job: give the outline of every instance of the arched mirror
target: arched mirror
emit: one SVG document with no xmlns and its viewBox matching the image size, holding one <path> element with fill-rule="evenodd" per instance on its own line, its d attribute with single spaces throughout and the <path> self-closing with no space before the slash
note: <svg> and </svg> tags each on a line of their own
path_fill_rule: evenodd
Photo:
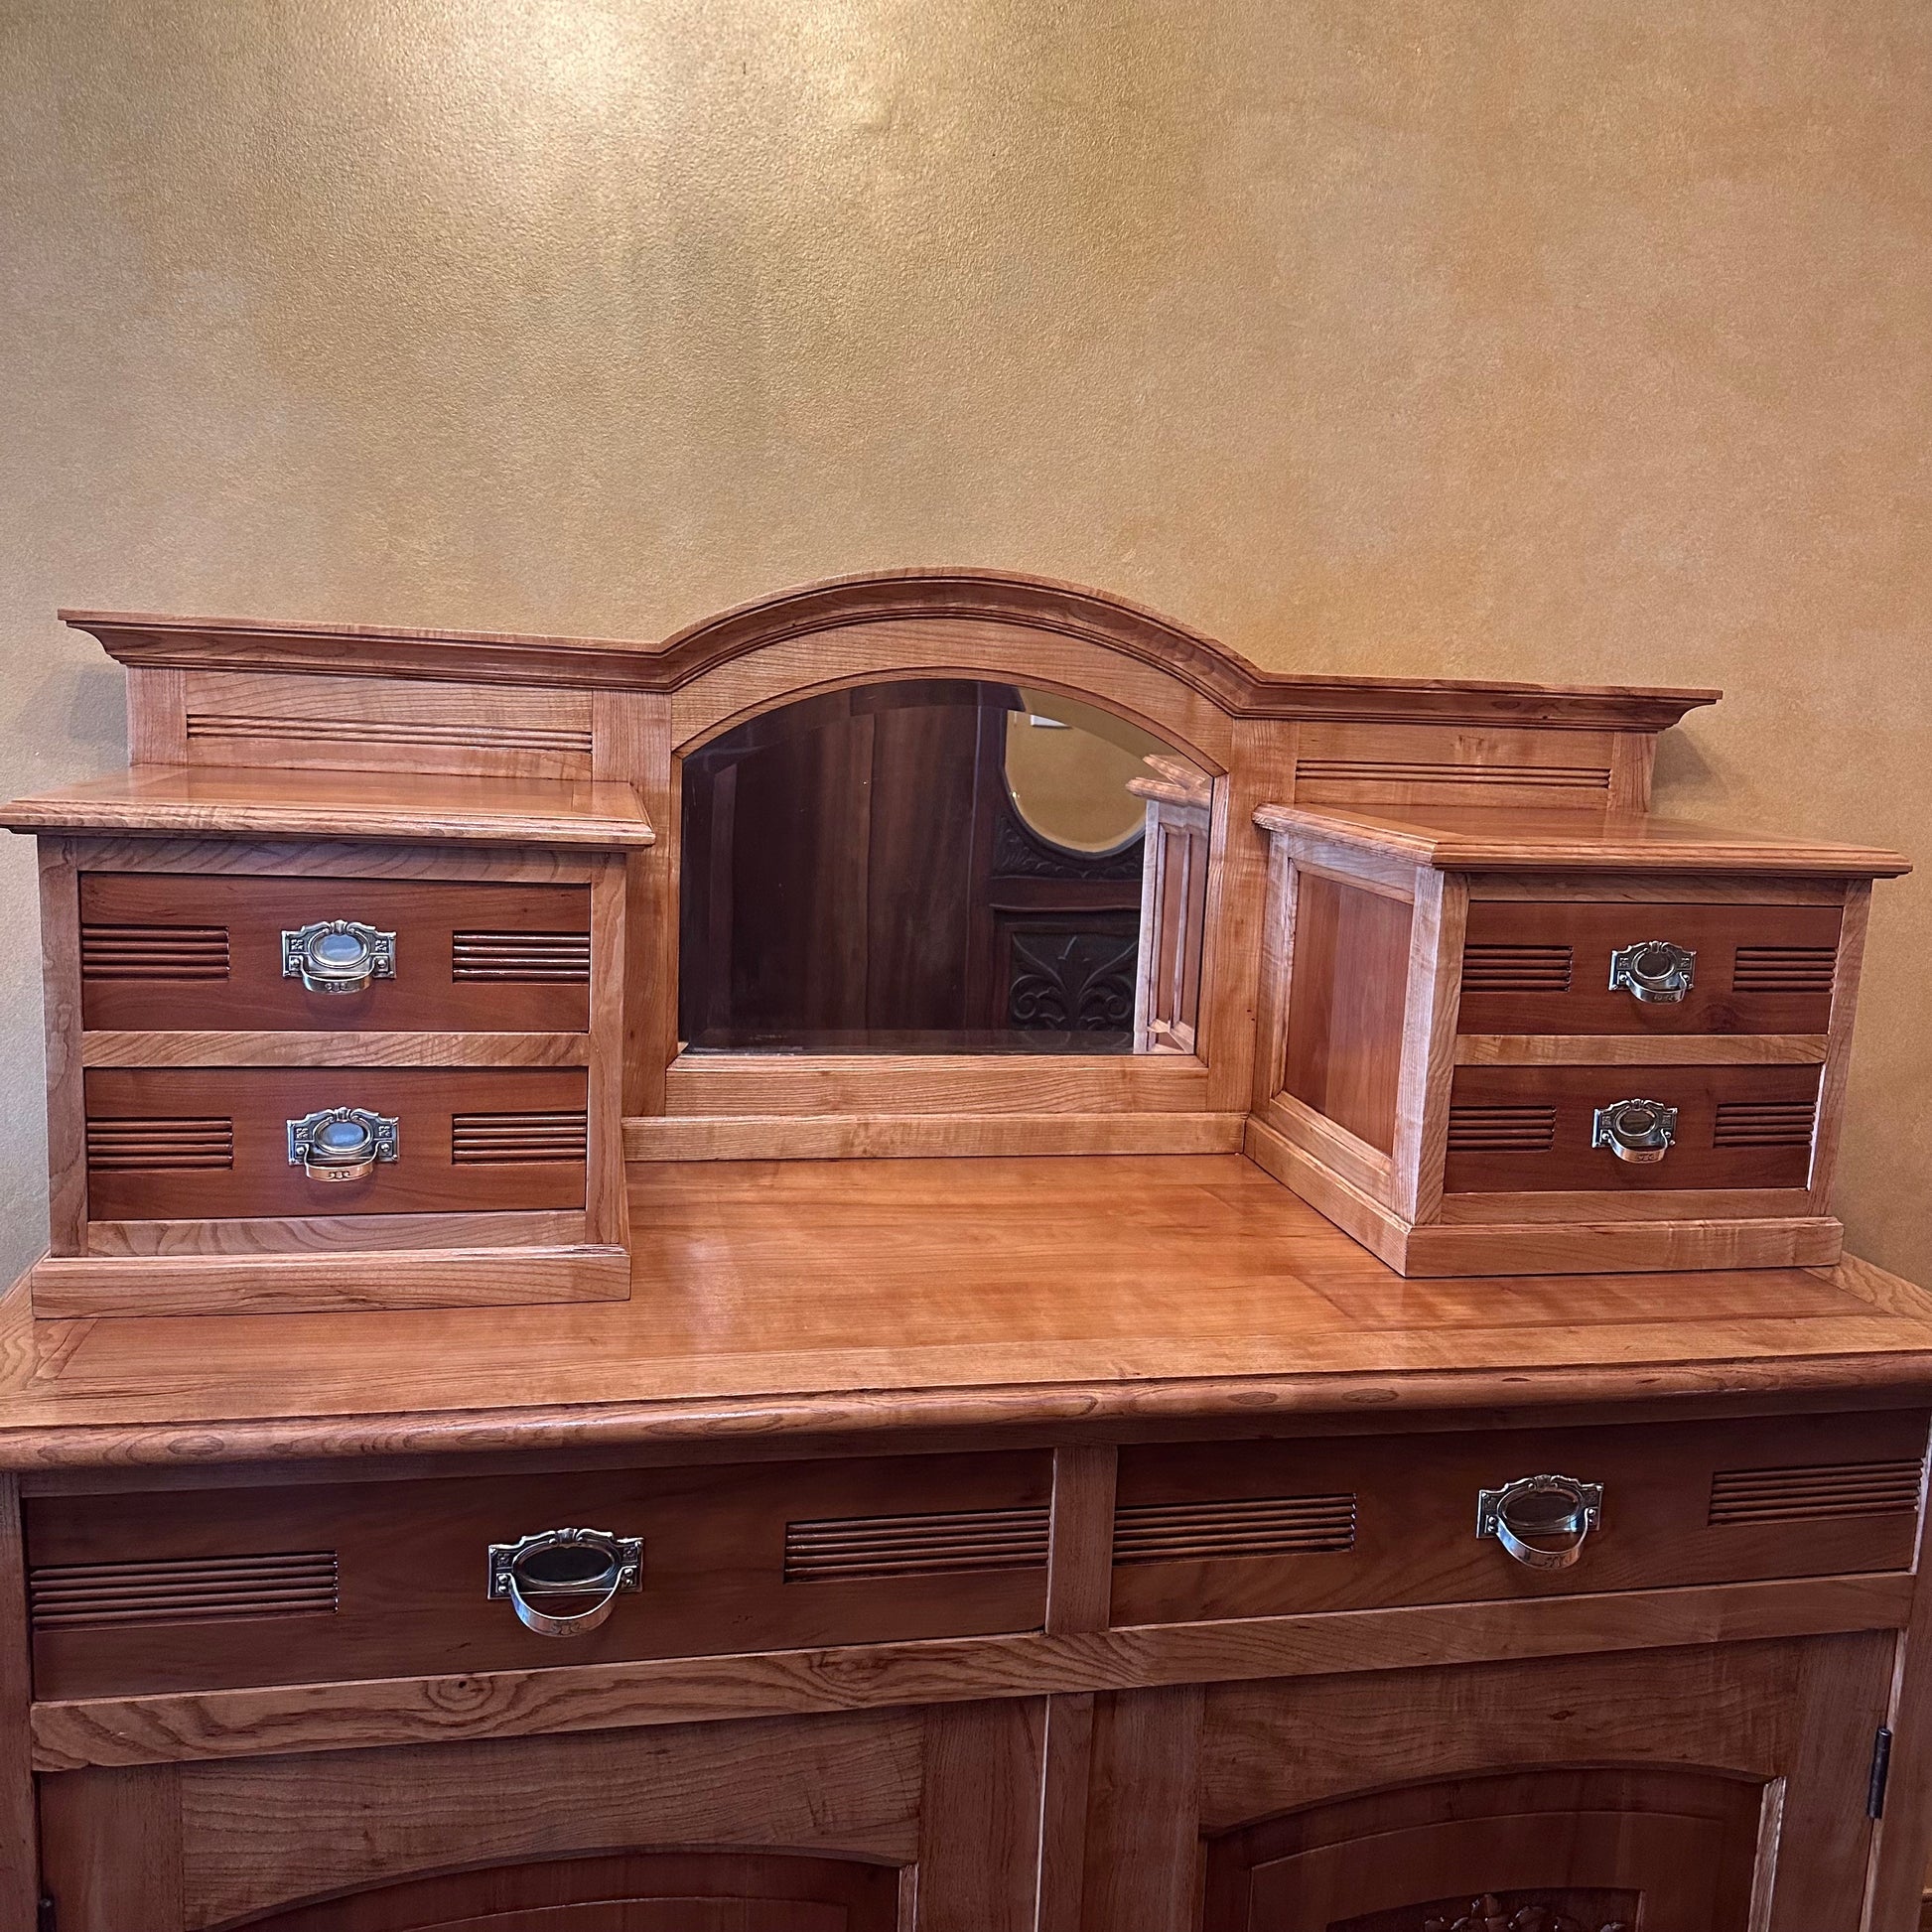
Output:
<svg viewBox="0 0 1932 1932">
<path fill-rule="evenodd" d="M 685 1051 L 1095 1054 L 1192 1051 L 1206 900 L 1211 779 L 1176 749 L 1107 710 L 1020 684 L 927 677 L 873 683 L 800 699 L 754 717 L 684 759 L 681 829 L 680 1030 Z"/>
</svg>

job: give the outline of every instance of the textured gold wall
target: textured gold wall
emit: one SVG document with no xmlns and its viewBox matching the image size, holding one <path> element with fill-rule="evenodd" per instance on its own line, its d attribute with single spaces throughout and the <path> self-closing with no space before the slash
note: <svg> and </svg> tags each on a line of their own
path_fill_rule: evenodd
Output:
<svg viewBox="0 0 1932 1932">
<path fill-rule="evenodd" d="M 11 0 L 1 9 L 0 639 L 7 661 L 4 781 L 17 789 L 88 774 L 120 759 L 119 672 L 51 618 L 58 603 L 651 636 L 742 598 L 823 575 L 928 561 L 1013 566 L 1114 589 L 1195 621 L 1271 667 L 1724 684 L 1733 695 L 1665 743 L 1662 799 L 1673 808 L 1932 850 L 1932 10 L 1913 0 Z M 1861 1250 L 1931 1280 L 1932 1048 L 1924 1019 L 1932 886 L 1880 892 L 1843 1202 Z M 4 855 L 5 1257 L 40 1241 L 37 1009 L 25 846 Z"/>
</svg>

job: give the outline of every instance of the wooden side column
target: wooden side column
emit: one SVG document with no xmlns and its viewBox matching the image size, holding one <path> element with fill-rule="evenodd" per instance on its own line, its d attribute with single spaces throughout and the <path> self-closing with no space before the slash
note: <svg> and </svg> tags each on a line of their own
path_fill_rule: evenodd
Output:
<svg viewBox="0 0 1932 1932">
<path fill-rule="evenodd" d="M 0 1932 L 34 1932 L 38 1895 L 38 1855 L 31 1759 L 30 1712 L 31 1698 L 29 1633 L 18 1477 L 0 1475 Z"/>
</svg>

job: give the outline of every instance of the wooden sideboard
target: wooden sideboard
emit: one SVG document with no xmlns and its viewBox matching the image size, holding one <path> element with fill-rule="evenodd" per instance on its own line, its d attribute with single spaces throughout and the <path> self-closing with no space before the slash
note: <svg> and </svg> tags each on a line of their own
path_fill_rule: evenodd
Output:
<svg viewBox="0 0 1932 1932">
<path fill-rule="evenodd" d="M 1843 1253 L 1829 1201 L 1865 892 L 1895 855 L 1672 828 L 1647 812 L 1655 735 L 1714 693 L 1267 677 L 1191 631 L 1097 595 L 980 573 L 905 573 L 769 599 L 654 646 L 84 615 L 131 674 L 131 771 L 7 810 L 44 841 L 55 1250 L 0 1302 L 0 1932 L 1908 1932 L 1932 1836 L 1932 1595 L 1920 1588 L 1932 1297 Z M 1115 712 L 1175 750 L 1150 778 L 1134 1052 L 696 1051 L 678 1033 L 682 760 L 795 697 L 909 676 L 1034 685 Z M 1592 1135 L 1636 1074 L 1677 1132 L 1616 1151 Z M 1615 984 L 1614 956 L 1656 943 L 1641 996 Z M 340 1114 L 342 1164 L 311 1138 Z"/>
</svg>

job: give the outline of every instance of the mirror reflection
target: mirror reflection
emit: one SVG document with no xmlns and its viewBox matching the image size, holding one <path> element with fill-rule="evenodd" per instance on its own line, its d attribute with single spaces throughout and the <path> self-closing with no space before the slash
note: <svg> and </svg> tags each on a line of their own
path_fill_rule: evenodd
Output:
<svg viewBox="0 0 1932 1932">
<path fill-rule="evenodd" d="M 820 694 L 758 715 L 684 759 L 681 846 L 680 1029 L 687 1051 L 1102 1053 L 1192 1051 L 1206 894 L 1210 779 L 1173 748 L 1108 711 L 1027 686 L 961 679 L 903 679 Z"/>
</svg>

